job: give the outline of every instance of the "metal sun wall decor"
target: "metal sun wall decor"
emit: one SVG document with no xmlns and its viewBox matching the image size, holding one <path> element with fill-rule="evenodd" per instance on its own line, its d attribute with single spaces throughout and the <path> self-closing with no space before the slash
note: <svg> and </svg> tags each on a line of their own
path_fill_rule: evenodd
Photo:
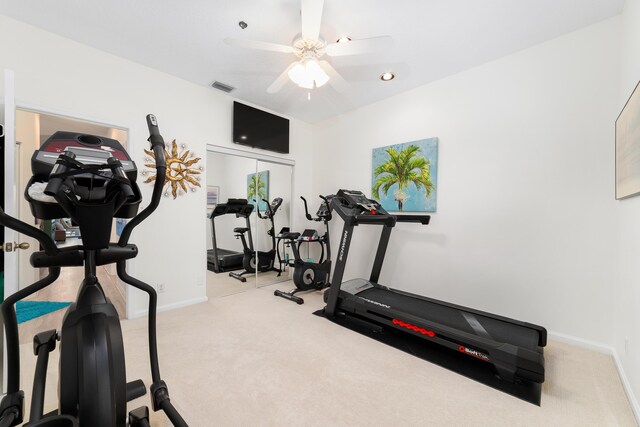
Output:
<svg viewBox="0 0 640 427">
<path fill-rule="evenodd" d="M 179 195 L 184 195 L 190 192 L 196 192 L 198 187 L 201 187 L 200 181 L 203 170 L 202 166 L 197 165 L 201 158 L 196 156 L 192 151 L 188 150 L 185 144 L 178 145 L 175 138 L 171 143 L 166 145 L 164 151 L 167 167 L 166 172 L 164 197 L 169 197 L 170 194 L 175 200 Z M 142 172 L 142 176 L 148 176 L 144 183 L 150 183 L 154 182 L 156 178 L 155 167 L 155 158 L 152 151 L 145 149 L 146 158 L 144 166 L 150 169 Z"/>
<path fill-rule="evenodd" d="M 438 149 L 438 138 L 431 138 L 422 140 L 372 149 L 372 198 L 377 200 L 387 211 L 396 212 L 436 212 L 437 189 Z"/>
</svg>

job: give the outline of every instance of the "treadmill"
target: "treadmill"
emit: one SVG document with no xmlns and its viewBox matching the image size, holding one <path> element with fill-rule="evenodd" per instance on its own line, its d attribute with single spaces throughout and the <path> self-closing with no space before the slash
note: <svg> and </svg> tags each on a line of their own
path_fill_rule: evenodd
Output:
<svg viewBox="0 0 640 427">
<path fill-rule="evenodd" d="M 392 229 L 397 222 L 428 224 L 431 216 L 411 214 L 391 215 L 377 202 L 369 199 L 360 191 L 340 190 L 331 202 L 332 208 L 344 221 L 332 283 L 324 295 L 326 306 L 323 310 L 324 315 L 340 324 L 350 321 L 375 332 L 392 331 L 404 339 L 413 339 L 408 334 L 469 356 L 468 363 L 475 363 L 479 360 L 492 365 L 501 379 L 510 383 L 519 383 L 523 380 L 533 383 L 544 383 L 544 363 L 543 348 L 546 344 L 546 331 L 543 327 L 390 288 L 377 283 Z M 342 282 L 354 228 L 361 224 L 379 225 L 383 227 L 370 278 L 365 279 L 360 278 Z"/>
<path fill-rule="evenodd" d="M 237 218 L 245 218 L 249 241 L 252 242 L 250 222 L 249 218 L 254 208 L 254 204 L 249 204 L 246 199 L 230 199 L 225 203 L 217 204 L 210 215 L 212 234 L 212 249 L 207 250 L 207 269 L 217 273 L 235 270 L 242 268 L 244 255 L 243 251 L 236 251 L 219 248 L 217 244 L 215 225 L 215 218 L 224 215 L 235 214 Z"/>
</svg>

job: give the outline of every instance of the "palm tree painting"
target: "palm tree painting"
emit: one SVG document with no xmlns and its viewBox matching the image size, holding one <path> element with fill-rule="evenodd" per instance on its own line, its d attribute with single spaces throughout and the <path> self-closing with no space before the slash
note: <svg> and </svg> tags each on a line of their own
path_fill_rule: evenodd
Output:
<svg viewBox="0 0 640 427">
<path fill-rule="evenodd" d="M 438 144 L 438 138 L 428 139 L 373 149 L 372 197 L 378 201 L 387 211 L 406 212 L 436 212 L 437 161 Z"/>
<path fill-rule="evenodd" d="M 258 206 L 262 209 L 264 204 L 260 201 L 264 200 L 264 201 L 268 202 L 269 190 L 269 171 L 264 171 L 253 174 L 249 174 L 247 177 L 247 198 L 249 203 L 256 205 L 256 202 L 260 203 Z"/>
</svg>

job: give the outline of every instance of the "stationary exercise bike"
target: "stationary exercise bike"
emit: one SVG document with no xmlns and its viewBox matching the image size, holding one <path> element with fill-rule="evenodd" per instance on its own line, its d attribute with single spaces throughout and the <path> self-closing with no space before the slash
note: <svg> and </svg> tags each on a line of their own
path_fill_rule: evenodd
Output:
<svg viewBox="0 0 640 427">
<path fill-rule="evenodd" d="M 305 291 L 322 290 L 330 285 L 331 257 L 330 247 L 329 228 L 328 223 L 332 218 L 330 206 L 330 197 L 318 196 L 323 200 L 314 218 L 309 213 L 306 199 L 300 196 L 304 203 L 306 218 L 310 221 L 322 221 L 325 226 L 325 234 L 318 237 L 315 230 L 307 230 L 302 234 L 295 232 L 282 233 L 281 238 L 288 242 L 294 256 L 294 264 L 293 281 L 296 288 L 295 290 L 288 292 L 278 290 L 274 291 L 274 295 L 288 299 L 302 305 L 305 301 L 294 294 Z M 321 249 L 321 255 L 318 263 L 303 259 L 300 255 L 300 245 L 305 242 L 319 242 Z M 326 247 L 326 260 L 324 257 Z"/>
<path fill-rule="evenodd" d="M 127 274 L 126 261 L 137 256 L 137 246 L 128 242 L 132 231 L 156 209 L 160 201 L 166 172 L 163 139 L 159 132 L 155 116 L 148 115 L 149 140 L 156 160 L 156 179 L 149 207 L 137 213 L 142 197 L 136 182 L 136 165 L 119 142 L 108 138 L 68 132 L 56 132 L 32 156 L 32 177 L 24 193 L 34 217 L 42 219 L 69 217 L 78 224 L 82 235 L 82 245 L 58 248 L 50 236 L 38 229 L 6 214 L 0 208 L 0 224 L 38 240 L 43 249 L 30 256 L 33 268 L 48 268 L 47 276 L 8 297 L 1 307 L 6 332 L 8 373 L 7 394 L 0 403 L 0 427 L 16 426 L 24 421 L 24 393 L 20 388 L 19 334 L 14 304 L 51 284 L 60 276 L 61 267 L 84 266 L 85 277 L 81 284 L 76 300 L 66 311 L 60 331 L 52 330 L 37 334 L 34 338 L 34 352 L 37 357 L 28 425 L 34 427 L 102 427 L 149 426 L 149 409 L 144 406 L 127 414 L 127 402 L 146 394 L 146 387 L 140 379 L 127 383 L 122 332 L 116 309 L 107 298 L 97 278 L 97 266 L 116 263 L 118 277 L 124 282 L 149 294 L 148 325 L 150 361 L 153 384 L 150 388 L 153 411 L 163 410 L 174 426 L 188 426 L 170 401 L 167 386 L 160 376 L 157 348 L 156 325 L 156 311 L 157 295 L 153 287 Z M 55 411 L 43 414 L 48 357 L 58 344 L 60 349 L 58 397 L 60 406 Z M 109 243 L 113 218 L 132 218 L 123 229 L 118 243 Z"/>
<path fill-rule="evenodd" d="M 276 255 L 280 256 L 276 249 L 275 227 L 274 218 L 277 211 L 283 202 L 283 198 L 274 198 L 270 205 L 266 200 L 261 200 L 266 206 L 265 213 L 262 214 L 256 202 L 256 211 L 259 218 L 270 220 L 271 226 L 267 233 L 271 238 L 272 248 L 268 251 L 255 251 L 251 239 L 250 228 L 244 227 L 234 228 L 235 237 L 241 239 L 243 247 L 243 265 L 244 271 L 240 272 L 232 272 L 228 275 L 246 283 L 244 275 L 259 272 L 276 271 L 280 277 L 282 269 L 275 267 L 275 263 Z M 249 243 L 246 238 L 245 233 L 249 233 Z M 278 258 L 278 266 L 281 264 Z"/>
</svg>

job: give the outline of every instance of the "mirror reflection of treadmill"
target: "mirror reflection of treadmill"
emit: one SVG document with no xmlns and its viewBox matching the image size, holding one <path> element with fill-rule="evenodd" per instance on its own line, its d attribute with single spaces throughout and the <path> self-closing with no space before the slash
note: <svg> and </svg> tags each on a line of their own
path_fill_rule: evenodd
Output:
<svg viewBox="0 0 640 427">
<path fill-rule="evenodd" d="M 218 273 L 236 270 L 242 268 L 242 264 L 244 255 L 242 251 L 235 251 L 218 247 L 216 237 L 215 218 L 224 215 L 234 214 L 238 218 L 245 218 L 246 226 L 249 230 L 248 232 L 251 233 L 249 217 L 253 211 L 254 205 L 248 203 L 246 199 L 230 199 L 225 203 L 217 204 L 210 216 L 212 235 L 212 249 L 207 250 L 207 266 L 208 270 Z M 248 239 L 252 240 L 250 234 Z"/>
</svg>

